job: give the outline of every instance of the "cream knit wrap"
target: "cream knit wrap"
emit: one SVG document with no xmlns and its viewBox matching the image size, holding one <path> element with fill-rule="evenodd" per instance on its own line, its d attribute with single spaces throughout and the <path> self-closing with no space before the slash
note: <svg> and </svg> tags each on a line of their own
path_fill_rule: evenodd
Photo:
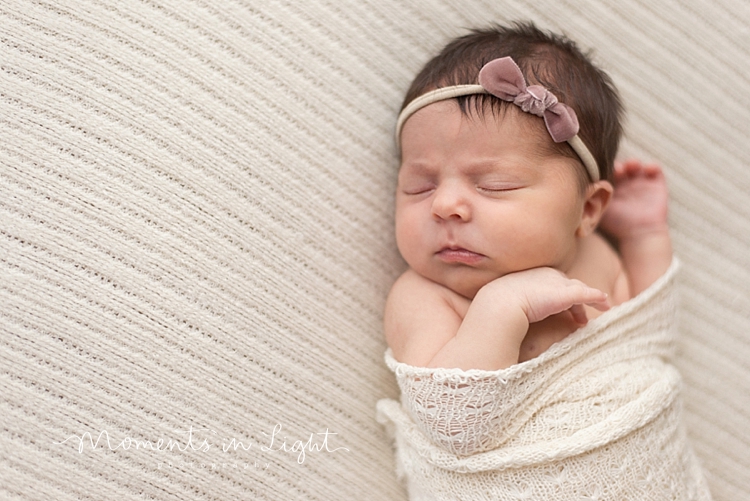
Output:
<svg viewBox="0 0 750 501">
<path fill-rule="evenodd" d="M 378 418 L 395 438 L 399 476 L 406 479 L 411 500 L 465 499 L 540 500 L 706 500 L 711 498 L 682 426 L 679 397 L 680 376 L 670 362 L 674 347 L 674 276 L 678 266 L 675 261 L 666 274 L 640 296 L 607 312 L 535 359 L 499 371 L 418 368 L 397 362 L 388 351 L 385 362 L 395 372 L 402 394 L 402 403 L 382 399 L 378 404 Z"/>
</svg>

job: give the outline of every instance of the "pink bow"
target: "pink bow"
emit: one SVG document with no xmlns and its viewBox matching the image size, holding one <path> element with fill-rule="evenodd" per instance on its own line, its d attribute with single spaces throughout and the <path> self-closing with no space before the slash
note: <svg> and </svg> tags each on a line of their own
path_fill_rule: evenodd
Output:
<svg viewBox="0 0 750 501">
<path fill-rule="evenodd" d="M 574 109 L 558 101 L 555 95 L 542 86 L 538 85 L 527 86 L 525 79 L 519 67 L 509 56 L 489 61 L 481 70 L 479 74 L 479 83 L 489 93 L 503 100 L 512 102 L 521 108 L 521 110 L 544 118 L 546 126 L 553 140 L 557 143 L 567 141 L 575 136 L 580 128 Z"/>
</svg>

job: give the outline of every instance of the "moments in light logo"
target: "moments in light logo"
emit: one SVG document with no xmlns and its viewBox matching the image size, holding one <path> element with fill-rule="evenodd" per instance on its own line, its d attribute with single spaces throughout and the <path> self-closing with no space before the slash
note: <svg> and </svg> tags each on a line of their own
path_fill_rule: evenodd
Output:
<svg viewBox="0 0 750 501">
<path fill-rule="evenodd" d="M 222 454 L 246 452 L 256 450 L 265 453 L 295 454 L 297 462 L 303 465 L 309 453 L 324 453 L 349 452 L 348 448 L 336 445 L 337 433 L 330 432 L 328 428 L 323 432 L 306 433 L 302 439 L 290 439 L 282 433 L 282 424 L 276 424 L 270 433 L 261 432 L 265 439 L 262 443 L 244 442 L 233 437 L 223 437 L 211 428 L 195 428 L 191 426 L 185 430 L 173 430 L 175 437 L 160 437 L 155 440 L 128 437 L 114 437 L 106 430 L 93 433 L 85 432 L 80 435 L 72 435 L 59 442 L 53 442 L 57 445 L 68 446 L 73 445 L 78 453 L 107 449 L 111 451 L 122 450 L 144 450 L 156 453 L 163 452 L 200 453 L 218 452 Z M 252 464 L 257 468 L 268 469 L 269 462 L 259 464 L 256 458 Z M 251 463 L 241 463 L 246 469 Z M 238 467 L 235 459 L 234 467 Z M 200 459 L 206 459 L 203 454 Z M 199 464 L 205 465 L 205 461 Z"/>
</svg>

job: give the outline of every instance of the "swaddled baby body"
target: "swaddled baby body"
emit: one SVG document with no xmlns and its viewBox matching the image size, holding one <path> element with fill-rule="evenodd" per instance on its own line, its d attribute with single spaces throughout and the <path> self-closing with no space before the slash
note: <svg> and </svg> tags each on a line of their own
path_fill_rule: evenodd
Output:
<svg viewBox="0 0 750 501">
<path fill-rule="evenodd" d="M 450 43 L 417 77 L 408 92 L 396 130 L 402 156 L 396 201 L 397 246 L 410 268 L 392 286 L 385 313 L 386 357 L 402 388 L 402 404 L 379 402 L 379 417 L 395 435 L 401 474 L 406 477 L 412 499 L 562 499 L 579 499 L 591 485 L 610 498 L 663 499 L 666 491 L 675 499 L 710 498 L 679 423 L 678 376 L 670 364 L 673 308 L 669 293 L 675 268 L 667 223 L 667 189 L 661 168 L 633 160 L 615 165 L 614 159 L 621 133 L 621 105 L 610 79 L 568 39 L 522 24 L 474 32 Z M 608 472 L 624 471 L 621 481 L 588 466 L 591 458 Z M 658 451 L 639 442 L 658 438 Z M 546 484 L 551 477 L 560 480 L 553 489 Z"/>
</svg>

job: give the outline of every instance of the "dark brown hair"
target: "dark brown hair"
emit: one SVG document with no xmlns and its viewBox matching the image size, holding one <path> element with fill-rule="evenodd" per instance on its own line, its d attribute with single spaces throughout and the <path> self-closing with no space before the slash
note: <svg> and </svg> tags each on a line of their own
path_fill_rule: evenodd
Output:
<svg viewBox="0 0 750 501">
<path fill-rule="evenodd" d="M 580 126 L 579 136 L 589 149 L 597 162 L 601 179 L 612 181 L 614 160 L 622 133 L 621 121 L 623 110 L 618 94 L 609 76 L 592 63 L 588 54 L 582 52 L 574 42 L 564 36 L 542 31 L 529 21 L 505 27 L 497 25 L 487 29 L 475 30 L 449 43 L 442 52 L 428 62 L 412 83 L 403 102 L 402 109 L 417 97 L 436 88 L 465 84 L 477 84 L 480 68 L 493 59 L 509 56 L 518 64 L 528 83 L 542 85 L 557 96 L 558 100 L 575 109 Z M 458 98 L 462 113 L 469 114 L 469 102 L 480 115 L 488 109 L 497 110 L 504 109 L 509 104 L 491 95 L 476 95 Z M 563 154 L 578 158 L 566 142 L 558 145 Z"/>
</svg>

